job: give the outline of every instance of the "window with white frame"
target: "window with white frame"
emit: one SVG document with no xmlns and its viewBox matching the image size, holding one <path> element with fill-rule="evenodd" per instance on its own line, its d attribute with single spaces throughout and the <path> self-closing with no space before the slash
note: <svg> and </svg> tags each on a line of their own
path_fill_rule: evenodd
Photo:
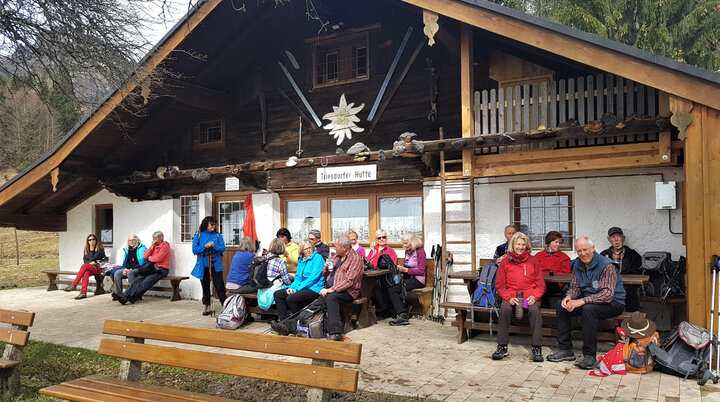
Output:
<svg viewBox="0 0 720 402">
<path fill-rule="evenodd" d="M 574 241 L 574 217 L 573 194 L 572 189 L 545 189 L 541 190 L 513 191 L 513 223 L 530 238 L 533 247 L 539 249 L 545 246 L 544 241 L 546 234 L 551 231 L 558 231 L 563 237 L 563 249 L 572 249 Z"/>
<path fill-rule="evenodd" d="M 191 242 L 195 233 L 199 227 L 199 196 L 194 195 L 192 196 L 181 196 L 180 199 L 181 209 L 180 213 L 181 221 L 181 242 Z"/>
<path fill-rule="evenodd" d="M 240 244 L 240 240 L 243 236 L 243 227 L 246 214 L 243 201 L 222 201 L 218 203 L 219 215 L 219 229 L 227 246 L 228 245 L 236 246 Z"/>
</svg>

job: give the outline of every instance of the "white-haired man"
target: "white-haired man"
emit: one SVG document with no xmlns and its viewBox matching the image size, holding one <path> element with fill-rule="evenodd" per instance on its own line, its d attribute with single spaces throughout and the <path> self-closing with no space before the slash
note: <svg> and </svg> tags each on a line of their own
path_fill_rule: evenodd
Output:
<svg viewBox="0 0 720 402">
<path fill-rule="evenodd" d="M 558 350 L 554 353 L 547 356 L 547 360 L 555 362 L 575 360 L 571 338 L 570 317 L 580 315 L 583 335 L 583 360 L 575 365 L 582 369 L 589 370 L 595 367 L 596 362 L 598 321 L 616 316 L 622 313 L 625 308 L 625 292 L 622 281 L 615 263 L 611 260 L 598 254 L 592 241 L 587 237 L 580 237 L 575 244 L 575 249 L 578 256 L 571 264 L 573 277 L 565 298 L 558 302 L 557 309 Z"/>
</svg>

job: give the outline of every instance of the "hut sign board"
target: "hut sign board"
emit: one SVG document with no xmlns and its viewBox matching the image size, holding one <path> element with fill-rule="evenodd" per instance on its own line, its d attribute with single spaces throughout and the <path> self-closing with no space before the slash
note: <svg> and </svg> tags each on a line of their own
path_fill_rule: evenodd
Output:
<svg viewBox="0 0 720 402">
<path fill-rule="evenodd" d="M 370 165 L 343 166 L 335 167 L 323 167 L 317 168 L 317 183 L 335 183 L 361 181 L 372 181 L 377 180 L 377 165 Z"/>
<path fill-rule="evenodd" d="M 229 176 L 225 178 L 225 191 L 238 191 L 240 186 L 239 185 L 239 179 L 233 176 Z"/>
</svg>

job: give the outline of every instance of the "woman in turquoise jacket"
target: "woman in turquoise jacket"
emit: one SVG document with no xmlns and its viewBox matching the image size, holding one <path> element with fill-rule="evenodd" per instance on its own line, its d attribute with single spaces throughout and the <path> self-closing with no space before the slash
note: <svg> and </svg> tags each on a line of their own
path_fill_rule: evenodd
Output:
<svg viewBox="0 0 720 402">
<path fill-rule="evenodd" d="M 278 312 L 278 321 L 286 319 L 289 315 L 289 311 L 297 312 L 310 302 L 318 298 L 320 292 L 324 285 L 324 279 L 322 272 L 326 260 L 316 251 L 314 246 L 308 240 L 304 240 L 299 243 L 299 257 L 297 270 L 293 283 L 286 289 L 277 290 L 274 294 L 274 298 Z"/>
<path fill-rule="evenodd" d="M 223 237 L 218 231 L 217 221 L 211 216 L 207 216 L 202 221 L 199 229 L 193 239 L 192 248 L 193 252 L 197 257 L 197 261 L 191 275 L 201 280 L 203 294 L 202 299 L 204 306 L 203 315 L 209 315 L 213 312 L 210 307 L 210 300 L 211 296 L 210 285 L 210 276 L 212 276 L 212 280 L 221 305 L 223 304 L 226 298 L 223 277 L 222 253 L 225 251 L 225 245 Z M 210 274 L 208 274 L 209 267 L 213 268 Z"/>
</svg>

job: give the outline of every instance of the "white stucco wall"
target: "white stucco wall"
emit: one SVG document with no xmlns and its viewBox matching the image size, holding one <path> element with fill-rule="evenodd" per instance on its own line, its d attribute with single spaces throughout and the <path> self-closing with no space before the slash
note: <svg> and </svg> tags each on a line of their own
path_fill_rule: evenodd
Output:
<svg viewBox="0 0 720 402">
<path fill-rule="evenodd" d="M 686 253 L 681 234 L 671 234 L 668 225 L 668 210 L 655 210 L 655 181 L 678 181 L 678 209 L 670 212 L 673 231 L 680 232 L 682 227 L 680 197 L 683 174 L 682 168 L 658 168 L 653 169 L 634 169 L 599 172 L 583 172 L 536 175 L 483 179 L 477 179 L 475 185 L 476 239 L 477 254 L 479 258 L 491 258 L 497 246 L 505 241 L 503 234 L 504 227 L 512 222 L 512 210 L 511 199 L 513 190 L 571 188 L 573 192 L 575 237 L 588 236 L 595 242 L 597 251 L 607 248 L 607 229 L 613 226 L 621 226 L 626 236 L 626 244 L 635 249 L 641 254 L 647 251 L 670 251 L 675 259 Z M 441 242 L 440 182 L 426 182 L 424 188 L 424 212 L 426 248 Z M 461 219 L 470 215 L 465 204 L 448 204 L 448 219 Z M 448 231 L 448 240 L 470 239 L 467 226 L 458 225 Z M 450 288 L 450 300 L 467 300 L 467 293 L 463 286 L 454 286 Z M 467 185 L 463 189 L 449 188 L 448 199 L 467 198 Z M 468 261 L 468 256 L 455 250 L 463 247 L 449 246 L 457 261 Z M 566 253 L 573 258 L 577 255 L 571 251 Z"/>
</svg>

